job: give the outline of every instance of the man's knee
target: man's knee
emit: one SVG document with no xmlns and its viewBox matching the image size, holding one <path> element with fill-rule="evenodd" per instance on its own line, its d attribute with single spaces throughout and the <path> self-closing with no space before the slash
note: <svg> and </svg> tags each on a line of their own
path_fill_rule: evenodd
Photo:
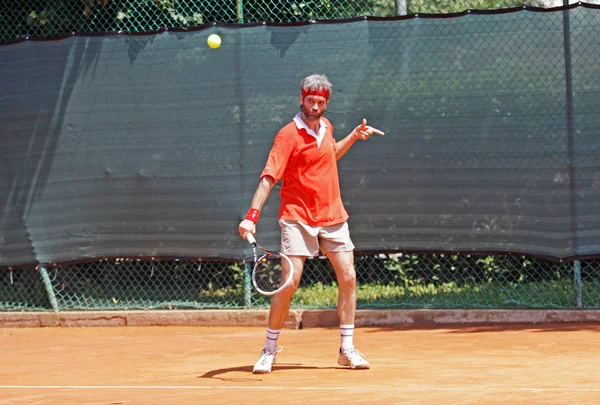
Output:
<svg viewBox="0 0 600 405">
<path fill-rule="evenodd" d="M 338 283 L 340 288 L 354 288 L 356 284 L 356 274 L 354 266 L 349 266 L 341 272 L 338 277 Z"/>
<path fill-rule="evenodd" d="M 278 294 L 282 300 L 290 301 L 291 299 L 298 287 L 299 282 L 295 280 L 294 280 L 288 285 L 280 292 Z"/>
</svg>

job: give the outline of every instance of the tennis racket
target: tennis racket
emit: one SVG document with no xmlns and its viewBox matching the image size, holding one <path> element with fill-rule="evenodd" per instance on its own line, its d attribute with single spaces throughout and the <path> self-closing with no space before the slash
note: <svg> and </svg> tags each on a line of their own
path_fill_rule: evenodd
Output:
<svg viewBox="0 0 600 405">
<path fill-rule="evenodd" d="M 247 233 L 247 239 L 253 248 L 254 254 L 254 264 L 251 277 L 253 285 L 258 292 L 264 295 L 270 296 L 275 295 L 292 283 L 293 277 L 293 265 L 291 261 L 285 254 L 269 251 L 258 245 L 252 233 Z"/>
</svg>

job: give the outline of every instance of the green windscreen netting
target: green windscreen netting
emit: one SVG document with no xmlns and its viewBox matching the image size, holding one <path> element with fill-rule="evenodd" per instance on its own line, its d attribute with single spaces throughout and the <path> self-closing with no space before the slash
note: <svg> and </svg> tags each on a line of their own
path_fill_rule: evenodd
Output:
<svg viewBox="0 0 600 405">
<path fill-rule="evenodd" d="M 357 250 L 376 253 L 417 252 L 516 253 L 563 259 L 598 255 L 600 237 L 597 177 L 599 70 L 595 69 L 599 55 L 589 50 L 598 39 L 598 8 L 576 7 L 565 12 L 518 11 L 501 13 L 473 13 L 451 18 L 420 17 L 403 20 L 354 20 L 343 23 L 231 26 L 143 35 L 72 36 L 59 41 L 25 41 L 0 47 L 0 72 L 9 89 L 0 100 L 3 135 L 0 159 L 3 217 L 0 229 L 0 265 L 64 263 L 106 257 L 216 258 L 239 259 L 249 256 L 249 245 L 239 238 L 237 227 L 253 194 L 275 134 L 296 115 L 300 79 L 316 71 L 327 73 L 335 87 L 327 113 L 339 141 L 364 118 L 387 134 L 356 146 L 338 163 L 342 192 Z M 270 246 L 279 244 L 277 189 L 264 207 L 260 227 L 262 242 Z M 218 50 L 207 47 L 206 37 L 218 32 L 224 42 Z M 569 53 L 565 51 L 565 16 L 570 18 Z"/>
</svg>

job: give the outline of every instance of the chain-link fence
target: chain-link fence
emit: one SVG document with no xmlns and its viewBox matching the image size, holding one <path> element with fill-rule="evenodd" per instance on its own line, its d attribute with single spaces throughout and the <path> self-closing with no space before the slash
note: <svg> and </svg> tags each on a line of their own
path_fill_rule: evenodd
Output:
<svg viewBox="0 0 600 405">
<path fill-rule="evenodd" d="M 532 259 L 522 256 L 471 256 L 406 254 L 398 255 L 358 256 L 356 260 L 358 308 L 490 308 L 583 309 L 600 308 L 600 281 L 599 262 L 595 260 L 563 263 Z M 8 269 L 0 272 L 0 310 L 111 310 L 146 309 L 265 308 L 270 300 L 255 292 L 250 285 L 247 267 L 244 262 L 166 261 L 145 261 L 118 259 L 83 264 L 30 269 Z M 317 258 L 307 261 L 300 286 L 293 298 L 292 306 L 299 308 L 331 308 L 336 306 L 337 292 L 334 272 L 327 259 Z"/>
<path fill-rule="evenodd" d="M 597 260 L 562 263 L 519 256 L 400 255 L 358 256 L 356 262 L 358 281 L 358 307 L 418 308 L 600 308 L 600 277 Z M 268 306 L 268 299 L 254 292 L 249 281 L 248 264 L 238 261 L 199 261 L 107 259 L 83 264 L 0 270 L 0 310 L 89 310 L 197 308 L 259 308 Z M 334 19 L 368 15 L 383 17 L 415 13 L 455 12 L 467 9 L 511 7 L 524 4 L 537 7 L 559 6 L 563 2 L 539 1 L 518 2 L 509 0 L 437 1 L 412 0 L 346 1 L 322 0 L 315 1 L 249 0 L 210 2 L 167 0 L 90 0 L 72 1 L 25 0 L 12 2 L 0 8 L 0 42 L 24 38 L 51 38 L 78 32 L 132 31 L 143 32 L 169 27 L 191 27 L 213 22 L 228 23 L 247 23 L 259 21 L 293 22 L 311 19 Z M 293 300 L 293 307 L 314 308 L 330 308 L 336 305 L 337 294 L 334 273 L 326 259 L 307 260 L 301 285 Z"/>
<path fill-rule="evenodd" d="M 563 4 L 562 0 L 390 0 L 237 0 L 211 1 L 185 0 L 76 0 L 66 1 L 44 0 L 19 0 L 4 3 L 0 10 L 0 42 L 14 40 L 25 37 L 34 38 L 51 38 L 76 33 L 121 31 L 144 32 L 170 27 L 188 28 L 210 23 L 247 23 L 265 21 L 286 23 L 310 20 L 326 20 L 368 16 L 388 17 L 418 13 L 450 13 L 473 9 L 497 9 L 525 5 L 533 7 L 555 7 Z"/>
</svg>

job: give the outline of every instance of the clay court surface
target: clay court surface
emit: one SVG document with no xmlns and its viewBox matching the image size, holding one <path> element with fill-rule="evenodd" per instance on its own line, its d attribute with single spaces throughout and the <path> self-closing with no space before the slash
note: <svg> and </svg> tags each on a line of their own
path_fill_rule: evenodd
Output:
<svg viewBox="0 0 600 405">
<path fill-rule="evenodd" d="M 279 342 L 284 347 L 272 374 L 254 376 L 251 371 L 262 347 L 265 330 L 261 327 L 98 327 L 0 328 L 0 404 L 307 404 L 316 401 L 323 403 L 489 404 L 600 404 L 600 324 L 572 324 L 461 326 L 423 328 L 415 327 L 357 328 L 355 340 L 357 347 L 366 354 L 372 365 L 371 370 L 349 370 L 336 365 L 339 333 L 337 328 L 284 329 Z"/>
</svg>

